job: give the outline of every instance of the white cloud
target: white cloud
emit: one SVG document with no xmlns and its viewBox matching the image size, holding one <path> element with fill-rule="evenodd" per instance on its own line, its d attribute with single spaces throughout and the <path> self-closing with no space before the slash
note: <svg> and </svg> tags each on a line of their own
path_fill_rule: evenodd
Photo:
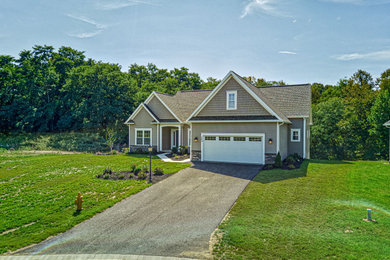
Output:
<svg viewBox="0 0 390 260">
<path fill-rule="evenodd" d="M 285 54 L 292 55 L 296 55 L 297 53 L 296 52 L 286 51 L 279 51 L 279 54 Z"/>
<path fill-rule="evenodd" d="M 380 51 L 365 53 L 357 53 L 345 54 L 333 56 L 335 59 L 343 61 L 360 60 L 364 59 L 365 60 L 390 60 L 390 50 L 382 50 L 384 51 Z"/>
<path fill-rule="evenodd" d="M 101 33 L 103 31 L 101 30 L 97 30 L 99 31 L 90 32 L 86 32 L 73 34 L 69 33 L 68 36 L 79 38 L 81 39 L 94 37 L 95 36 Z"/>
<path fill-rule="evenodd" d="M 98 29 L 103 29 L 107 28 L 107 25 L 102 24 L 98 23 L 95 21 L 89 18 L 83 16 L 79 16 L 71 14 L 67 14 L 67 16 L 73 19 L 81 21 L 89 24 L 94 26 Z"/>
<path fill-rule="evenodd" d="M 251 0 L 244 8 L 240 17 L 241 18 L 243 18 L 257 10 L 267 14 L 269 15 L 285 17 L 292 17 L 277 9 L 278 1 L 279 0 Z"/>
<path fill-rule="evenodd" d="M 96 5 L 97 9 L 104 10 L 113 10 L 125 8 L 130 6 L 134 6 L 142 4 L 149 5 L 154 5 L 151 1 L 147 0 L 116 0 L 114 1 L 108 1 L 98 2 Z"/>
</svg>

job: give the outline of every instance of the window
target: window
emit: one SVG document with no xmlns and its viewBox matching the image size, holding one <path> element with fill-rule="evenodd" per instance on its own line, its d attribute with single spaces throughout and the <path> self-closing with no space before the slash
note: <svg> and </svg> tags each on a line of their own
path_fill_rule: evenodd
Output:
<svg viewBox="0 0 390 260">
<path fill-rule="evenodd" d="M 262 141 L 262 137 L 249 137 L 249 141 L 254 142 L 261 142 Z"/>
<path fill-rule="evenodd" d="M 236 110 L 237 108 L 237 91 L 227 91 L 226 93 L 226 97 L 227 101 L 226 105 L 227 110 Z"/>
<path fill-rule="evenodd" d="M 214 136 L 205 136 L 205 140 L 211 141 L 215 141 L 216 139 L 216 137 Z"/>
<path fill-rule="evenodd" d="M 137 129 L 137 128 L 135 129 L 136 133 L 136 145 L 143 145 L 147 146 L 151 145 L 151 129 Z"/>
<path fill-rule="evenodd" d="M 291 129 L 291 142 L 300 142 L 300 129 Z"/>
<path fill-rule="evenodd" d="M 234 137 L 234 141 L 245 141 L 246 138 L 244 137 Z"/>
<path fill-rule="evenodd" d="M 219 139 L 219 141 L 230 141 L 230 137 L 222 136 L 220 136 Z"/>
</svg>

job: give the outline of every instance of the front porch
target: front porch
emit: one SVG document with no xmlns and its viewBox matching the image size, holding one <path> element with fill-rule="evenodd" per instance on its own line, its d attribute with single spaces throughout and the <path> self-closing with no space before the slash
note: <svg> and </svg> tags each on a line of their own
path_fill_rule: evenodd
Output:
<svg viewBox="0 0 390 260">
<path fill-rule="evenodd" d="M 159 141 L 158 152 L 170 152 L 174 147 L 177 148 L 182 145 L 182 126 L 180 125 L 159 125 Z"/>
</svg>

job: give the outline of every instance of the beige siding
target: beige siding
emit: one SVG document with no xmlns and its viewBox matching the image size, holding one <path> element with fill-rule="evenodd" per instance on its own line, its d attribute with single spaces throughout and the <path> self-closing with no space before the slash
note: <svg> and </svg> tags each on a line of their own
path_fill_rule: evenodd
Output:
<svg viewBox="0 0 390 260">
<path fill-rule="evenodd" d="M 231 78 L 219 91 L 200 112 L 197 116 L 223 116 L 256 115 L 270 115 L 254 98 L 233 79 Z M 226 110 L 226 92 L 231 90 L 237 90 L 237 110 Z"/>
<path fill-rule="evenodd" d="M 293 123 L 288 127 L 287 139 L 288 137 L 288 154 L 292 154 L 297 153 L 301 156 L 303 156 L 303 120 L 302 118 L 290 119 L 292 118 L 288 119 Z M 291 142 L 291 129 L 300 129 L 301 136 L 300 137 L 300 142 Z"/>
<path fill-rule="evenodd" d="M 188 146 L 188 132 L 189 126 L 187 125 L 183 125 L 182 128 L 182 145 L 184 146 Z"/>
<path fill-rule="evenodd" d="M 135 135 L 136 137 L 135 130 L 137 128 L 151 128 L 152 130 L 152 145 L 155 146 L 157 145 L 157 129 L 156 125 L 150 123 L 154 120 L 147 111 L 143 108 L 142 108 L 133 120 L 135 123 L 130 126 L 130 145 L 135 145 Z"/>
<path fill-rule="evenodd" d="M 155 97 L 153 97 L 147 104 L 155 114 L 156 114 L 159 119 L 175 119 L 175 118 L 161 102 Z"/>
<path fill-rule="evenodd" d="M 280 137 L 279 142 L 280 140 L 280 147 L 279 145 L 280 153 L 283 161 L 288 155 L 288 142 L 287 138 L 288 132 L 288 127 L 285 123 L 284 125 L 281 125 L 279 129 L 280 133 Z"/>
<path fill-rule="evenodd" d="M 277 135 L 276 123 L 192 123 L 192 138 L 198 137 L 199 142 L 192 142 L 193 147 L 191 149 L 195 151 L 201 151 L 201 133 L 265 133 L 265 153 L 276 153 L 276 143 Z M 273 140 L 272 144 L 267 143 L 269 139 Z"/>
</svg>

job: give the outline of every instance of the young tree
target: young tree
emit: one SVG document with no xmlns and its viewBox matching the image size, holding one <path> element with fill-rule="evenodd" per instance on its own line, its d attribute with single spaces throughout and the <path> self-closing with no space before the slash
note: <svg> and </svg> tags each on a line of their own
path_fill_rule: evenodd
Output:
<svg viewBox="0 0 390 260">
<path fill-rule="evenodd" d="M 105 132 L 106 145 L 107 144 L 109 146 L 111 153 L 113 152 L 113 148 L 115 143 L 117 140 L 117 138 L 115 132 L 113 128 L 107 128 Z"/>
</svg>

